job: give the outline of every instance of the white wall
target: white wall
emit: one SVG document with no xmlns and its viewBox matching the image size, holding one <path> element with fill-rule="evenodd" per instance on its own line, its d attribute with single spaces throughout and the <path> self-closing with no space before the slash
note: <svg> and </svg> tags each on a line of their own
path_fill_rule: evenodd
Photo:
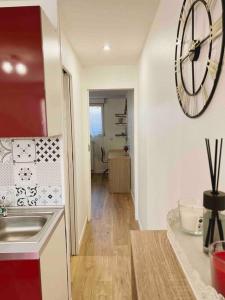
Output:
<svg viewBox="0 0 225 300">
<path fill-rule="evenodd" d="M 129 89 L 137 87 L 137 66 L 133 65 L 115 65 L 111 66 L 97 66 L 84 68 L 83 73 L 83 88 L 88 89 Z"/>
<path fill-rule="evenodd" d="M 166 215 L 169 209 L 176 206 L 177 202 L 180 198 L 196 198 L 201 204 L 203 191 L 210 188 L 210 183 L 204 139 L 206 137 L 225 137 L 225 103 L 224 99 L 225 89 L 225 78 L 223 70 L 218 87 L 211 104 L 202 117 L 194 120 L 187 118 L 180 109 L 176 93 L 174 75 L 174 58 L 176 34 L 182 0 L 172 0 L 168 10 L 168 0 L 161 0 L 159 8 L 140 60 L 139 69 L 139 87 L 138 112 L 139 118 L 138 130 L 139 156 L 138 160 L 139 166 L 139 180 L 141 187 L 139 191 L 139 219 L 143 228 L 166 228 Z M 221 189 L 225 191 L 225 159 L 221 176 Z"/>
<path fill-rule="evenodd" d="M 88 149 L 88 144 L 90 140 L 89 129 L 88 111 L 89 105 L 89 95 L 88 91 L 98 89 L 134 89 L 134 106 L 136 112 L 137 102 L 137 87 L 138 79 L 137 66 L 133 65 L 121 65 L 115 66 L 97 66 L 88 68 L 84 68 L 82 74 L 82 88 L 83 100 L 86 106 L 85 113 L 87 118 L 86 118 L 83 132 L 86 145 L 84 148 L 84 150 L 86 157 L 85 161 L 88 163 L 87 168 L 85 168 L 85 171 L 90 173 L 90 153 L 87 151 L 85 149 Z M 135 173 L 135 184 L 137 187 L 137 183 L 138 177 L 136 176 L 137 166 L 137 160 L 135 155 L 135 161 L 134 165 Z M 138 215 L 137 198 L 138 194 L 136 189 L 135 196 L 136 216 Z M 134 120 L 134 124 L 135 138 L 136 136 L 137 115 L 135 113 Z M 89 189 L 88 193 L 89 197 L 89 217 L 90 215 L 91 202 L 90 199 L 91 192 Z M 137 141 L 136 138 L 134 143 L 135 149 L 136 156 L 138 152 Z M 84 176 L 88 179 L 88 173 Z"/>
</svg>

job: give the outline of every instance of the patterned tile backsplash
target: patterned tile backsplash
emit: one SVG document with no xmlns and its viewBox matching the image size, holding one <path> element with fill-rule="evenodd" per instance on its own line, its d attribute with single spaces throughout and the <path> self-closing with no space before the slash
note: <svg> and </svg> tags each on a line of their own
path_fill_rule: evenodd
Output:
<svg viewBox="0 0 225 300">
<path fill-rule="evenodd" d="M 62 141 L 60 137 L 53 137 L 49 138 L 21 139 L 0 139 L 0 200 L 6 200 L 7 205 L 16 206 L 32 206 L 55 205 L 59 205 L 63 203 L 62 198 Z"/>
</svg>

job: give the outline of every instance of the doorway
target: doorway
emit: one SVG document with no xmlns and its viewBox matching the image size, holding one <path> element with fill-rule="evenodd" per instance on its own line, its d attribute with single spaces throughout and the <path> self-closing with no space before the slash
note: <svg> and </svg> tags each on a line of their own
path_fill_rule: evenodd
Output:
<svg viewBox="0 0 225 300">
<path fill-rule="evenodd" d="M 90 126 L 91 164 L 92 182 L 101 179 L 106 183 L 111 193 L 131 193 L 133 200 L 134 198 L 134 118 L 134 89 L 115 89 L 111 90 L 89 90 L 89 108 Z M 115 169 L 114 178 L 112 180 L 112 168 L 110 168 L 111 172 L 109 172 L 109 156 L 112 155 L 128 155 L 130 160 L 129 170 L 125 171 L 126 163 L 123 167 Z M 111 181 L 115 182 L 115 187 L 112 187 Z M 121 178 L 119 178 L 121 172 L 123 173 Z M 122 187 L 123 182 L 126 186 Z M 122 160 L 120 161 L 123 163 L 126 161 Z M 116 182 L 118 183 L 116 187 Z"/>
<path fill-rule="evenodd" d="M 65 160 L 66 160 L 65 164 L 67 167 L 67 174 L 66 187 L 69 205 L 69 223 L 70 245 L 70 256 L 73 256 L 77 254 L 78 248 L 77 236 L 76 232 L 77 228 L 76 205 L 75 186 L 76 186 L 75 179 L 75 165 L 74 167 L 75 159 L 75 153 L 74 144 L 75 146 L 74 137 L 74 123 L 73 118 L 74 118 L 72 98 L 72 88 L 71 81 L 72 83 L 72 78 L 69 72 L 63 67 L 63 80 L 64 100 L 65 114 L 65 118 L 64 122 L 66 127 L 66 133 L 64 141 L 66 144 L 66 150 L 67 148 L 66 155 Z"/>
</svg>

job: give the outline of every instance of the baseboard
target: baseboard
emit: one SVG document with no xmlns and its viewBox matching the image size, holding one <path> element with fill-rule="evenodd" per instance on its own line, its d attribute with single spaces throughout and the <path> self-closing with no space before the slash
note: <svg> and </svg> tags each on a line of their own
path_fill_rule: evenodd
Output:
<svg viewBox="0 0 225 300">
<path fill-rule="evenodd" d="M 130 192 L 133 203 L 135 203 L 135 198 L 133 192 L 132 191 Z"/>
<path fill-rule="evenodd" d="M 136 220 L 138 223 L 140 230 L 144 230 L 142 225 L 140 221 L 141 220 Z"/>
<path fill-rule="evenodd" d="M 80 248 L 83 240 L 87 225 L 88 221 L 88 217 L 86 215 L 85 221 L 81 234 L 78 244 L 78 254 L 80 252 Z"/>
</svg>

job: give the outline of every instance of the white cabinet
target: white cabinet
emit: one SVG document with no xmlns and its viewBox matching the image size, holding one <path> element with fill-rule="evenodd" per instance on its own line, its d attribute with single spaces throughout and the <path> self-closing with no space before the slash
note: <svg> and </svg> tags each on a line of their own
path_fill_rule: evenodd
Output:
<svg viewBox="0 0 225 300">
<path fill-rule="evenodd" d="M 65 233 L 65 222 L 63 217 L 53 233 L 41 255 L 40 260 L 41 277 L 42 295 L 42 300 L 68 300 L 68 291 L 67 268 L 66 240 Z"/>
</svg>

